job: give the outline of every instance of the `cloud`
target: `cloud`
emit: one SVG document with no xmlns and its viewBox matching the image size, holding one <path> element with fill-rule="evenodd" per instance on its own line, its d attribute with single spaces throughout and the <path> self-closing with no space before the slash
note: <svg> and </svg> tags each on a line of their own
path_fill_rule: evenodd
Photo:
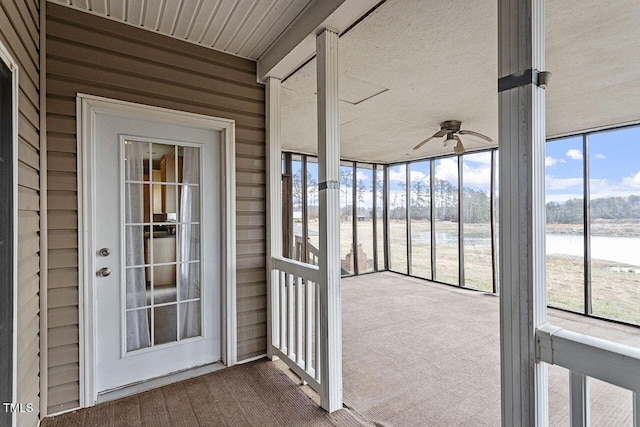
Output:
<svg viewBox="0 0 640 427">
<path fill-rule="evenodd" d="M 372 172 L 369 171 L 365 172 L 361 170 L 357 170 L 356 175 L 356 180 L 359 181 L 367 182 L 371 181 L 372 177 L 371 179 Z"/>
<path fill-rule="evenodd" d="M 622 183 L 627 186 L 635 188 L 640 188 L 640 171 L 635 174 L 629 177 L 627 177 L 623 178 Z"/>
<path fill-rule="evenodd" d="M 490 186 L 491 175 L 490 160 L 489 156 L 489 162 L 487 163 L 481 161 L 475 162 L 470 162 L 465 158 L 463 162 L 463 182 L 465 187 L 481 187 L 486 188 Z M 442 159 L 436 166 L 435 175 L 437 179 L 445 180 L 454 183 L 458 183 L 458 165 L 456 161 L 452 159 Z M 473 163 L 479 164 L 479 166 L 474 166 Z"/>
<path fill-rule="evenodd" d="M 583 156 L 580 150 L 575 149 L 571 149 L 567 151 L 566 156 L 567 157 L 574 160 L 582 160 L 583 158 Z"/>
<path fill-rule="evenodd" d="M 489 189 L 491 182 L 491 170 L 490 165 L 486 166 L 474 167 L 470 166 L 465 162 L 463 165 L 463 183 L 465 187 L 471 186 L 472 187 L 482 187 L 484 191 L 484 189 Z"/>
<path fill-rule="evenodd" d="M 422 182 L 426 184 L 429 184 L 430 178 L 428 175 L 420 171 L 416 171 L 412 170 L 410 172 L 410 176 L 411 182 L 421 181 Z"/>
<path fill-rule="evenodd" d="M 545 159 L 545 167 L 550 167 L 555 165 L 559 163 L 566 163 L 566 161 L 564 159 L 560 158 L 554 158 L 550 156 L 546 156 Z"/>
<path fill-rule="evenodd" d="M 403 167 L 395 168 L 390 168 L 389 171 L 389 180 L 392 181 L 399 181 L 404 182 L 406 179 L 406 173 L 405 166 L 401 166 Z"/>
<path fill-rule="evenodd" d="M 583 184 L 583 178 L 580 177 L 576 178 L 555 178 L 551 176 L 545 176 L 545 186 L 547 191 L 556 191 L 565 190 L 573 188 L 578 189 L 582 188 Z"/>
<path fill-rule="evenodd" d="M 435 177 L 438 179 L 444 180 L 452 182 L 457 182 L 458 172 L 458 165 L 457 161 L 450 158 L 445 158 L 436 163 L 435 172 Z"/>
<path fill-rule="evenodd" d="M 464 156 L 464 164 L 471 163 L 478 163 L 484 165 L 491 165 L 491 152 L 482 152 L 480 153 L 470 153 Z"/>
<path fill-rule="evenodd" d="M 595 158 L 598 159 L 605 159 L 608 157 L 605 155 L 600 153 L 596 153 L 598 154 L 595 154 Z"/>
</svg>

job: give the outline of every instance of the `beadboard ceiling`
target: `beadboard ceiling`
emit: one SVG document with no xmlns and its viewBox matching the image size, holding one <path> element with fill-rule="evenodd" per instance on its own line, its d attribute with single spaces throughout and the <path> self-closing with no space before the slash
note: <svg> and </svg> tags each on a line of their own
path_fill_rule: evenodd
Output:
<svg viewBox="0 0 640 427">
<path fill-rule="evenodd" d="M 311 0 L 49 0 L 55 2 L 149 30 L 249 59 L 257 60 L 304 8 L 309 4 Z"/>
</svg>

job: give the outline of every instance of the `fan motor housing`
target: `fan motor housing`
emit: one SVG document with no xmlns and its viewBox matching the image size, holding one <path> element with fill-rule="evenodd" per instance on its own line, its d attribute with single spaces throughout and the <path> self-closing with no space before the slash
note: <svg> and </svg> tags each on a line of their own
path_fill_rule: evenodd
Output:
<svg viewBox="0 0 640 427">
<path fill-rule="evenodd" d="M 455 120 L 446 120 L 440 124 L 441 128 L 441 129 L 446 130 L 449 132 L 458 132 L 460 129 L 461 125 L 461 121 Z"/>
</svg>

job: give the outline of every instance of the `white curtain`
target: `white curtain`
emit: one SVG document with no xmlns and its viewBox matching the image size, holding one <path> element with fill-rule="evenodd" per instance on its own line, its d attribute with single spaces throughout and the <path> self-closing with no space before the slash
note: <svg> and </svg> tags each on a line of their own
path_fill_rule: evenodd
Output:
<svg viewBox="0 0 640 427">
<path fill-rule="evenodd" d="M 181 190 L 179 222 L 183 223 L 179 227 L 179 244 L 181 261 L 200 260 L 200 226 L 190 224 L 200 221 L 199 196 L 200 186 L 182 185 Z M 181 301 L 191 299 L 200 298 L 200 263 L 184 263 L 180 265 L 179 296 Z M 200 301 L 180 305 L 180 339 L 201 335 L 200 314 Z M 183 156 L 182 180 L 183 184 L 199 184 L 199 148 L 184 147 Z"/>
<path fill-rule="evenodd" d="M 130 351 L 150 346 L 150 333 L 147 309 L 127 312 L 126 320 L 127 342 L 127 351 Z M 126 269 L 126 308 L 142 307 L 146 306 L 146 280 L 144 267 Z M 125 189 L 125 222 L 140 224 L 144 222 L 144 199 L 143 194 L 144 184 L 126 184 Z M 130 142 L 126 144 L 125 180 L 142 182 L 144 177 L 143 166 L 144 151 L 147 144 Z M 144 238 L 142 226 L 127 226 L 126 241 L 126 266 L 144 265 Z"/>
</svg>

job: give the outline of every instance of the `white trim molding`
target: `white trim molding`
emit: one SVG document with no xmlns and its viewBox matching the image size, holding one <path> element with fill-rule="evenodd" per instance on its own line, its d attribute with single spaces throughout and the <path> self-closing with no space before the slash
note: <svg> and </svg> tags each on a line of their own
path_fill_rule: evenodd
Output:
<svg viewBox="0 0 640 427">
<path fill-rule="evenodd" d="M 95 230 L 93 203 L 94 168 L 93 161 L 94 152 L 93 143 L 97 113 L 125 117 L 135 117 L 142 120 L 149 120 L 213 130 L 221 132 L 224 167 L 222 178 L 223 182 L 222 239 L 223 244 L 222 277 L 222 361 L 227 367 L 237 363 L 236 250 L 236 199 L 235 170 L 235 121 L 227 119 L 210 117 L 198 114 L 155 107 L 78 93 L 77 101 L 78 163 L 79 253 L 81 257 L 79 277 L 83 280 L 79 290 L 80 318 L 80 407 L 93 406 L 97 400 L 97 391 L 95 386 L 96 346 L 95 314 L 96 310 L 93 285 L 93 276 L 95 257 L 91 252 Z"/>
<path fill-rule="evenodd" d="M 40 249 L 40 296 L 39 300 L 40 320 L 39 326 L 40 330 L 40 359 L 39 363 L 40 373 L 40 420 L 48 414 L 48 364 L 48 241 L 48 233 L 41 231 L 48 230 L 48 158 L 47 153 L 48 149 L 47 132 L 47 104 L 46 97 L 47 90 L 46 29 L 46 20 L 47 0 L 40 0 L 40 14 L 39 18 L 40 26 L 39 37 L 40 47 L 39 51 L 40 55 L 40 94 L 45 94 L 40 97 L 39 109 L 40 175 Z"/>
<path fill-rule="evenodd" d="M 278 332 L 280 328 L 279 317 L 273 308 L 273 304 L 278 300 L 278 272 L 272 269 L 271 264 L 272 257 L 283 255 L 282 234 L 282 169 L 281 125 L 282 121 L 281 102 L 281 80 L 269 77 L 266 83 L 266 124 L 267 128 L 266 139 L 267 145 L 266 149 L 267 155 L 267 175 L 268 179 L 267 192 L 268 207 L 267 212 L 267 334 L 267 354 L 270 359 L 278 358 L 274 354 L 272 347 L 280 345 Z"/>
<path fill-rule="evenodd" d="M 0 41 L 0 60 L 4 62 L 12 74 L 12 159 L 11 163 L 13 179 L 13 196 L 12 200 L 13 220 L 12 226 L 13 254 L 12 266 L 13 270 L 12 287 L 13 310 L 12 317 L 13 326 L 12 361 L 12 402 L 17 402 L 17 382 L 18 378 L 17 365 L 18 354 L 17 350 L 18 342 L 18 274 L 18 165 L 18 136 L 19 96 L 19 67 L 3 44 Z M 12 425 L 16 426 L 16 412 L 12 412 Z"/>
</svg>

